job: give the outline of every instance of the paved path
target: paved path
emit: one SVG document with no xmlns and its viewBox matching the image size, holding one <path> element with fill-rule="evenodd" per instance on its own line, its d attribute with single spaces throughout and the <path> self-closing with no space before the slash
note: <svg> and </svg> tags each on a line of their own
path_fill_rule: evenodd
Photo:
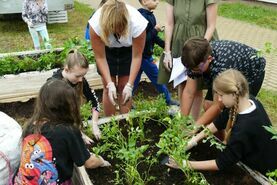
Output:
<svg viewBox="0 0 277 185">
<path fill-rule="evenodd" d="M 263 48 L 265 42 L 271 42 L 277 48 L 277 31 L 272 30 L 264 28 L 254 25 L 240 21 L 225 18 L 219 16 L 217 22 L 217 28 L 219 35 L 220 39 L 235 40 L 246 44 L 255 48 Z M 272 54 L 268 55 L 264 55 L 267 60 L 265 80 L 264 79 L 263 87 L 268 89 L 272 89 L 277 91 L 277 54 Z M 158 7 L 154 13 L 156 16 L 159 24 L 163 25 L 166 17 L 165 12 L 165 3 L 161 1 Z M 77 0 L 80 2 L 87 4 L 93 8 L 97 8 L 100 0 Z M 137 8 L 141 7 L 138 0 L 126 0 L 127 3 Z"/>
</svg>

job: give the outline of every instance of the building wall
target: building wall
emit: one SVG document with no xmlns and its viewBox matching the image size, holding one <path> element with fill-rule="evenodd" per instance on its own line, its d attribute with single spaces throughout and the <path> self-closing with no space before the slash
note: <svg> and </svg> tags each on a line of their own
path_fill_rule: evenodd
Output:
<svg viewBox="0 0 277 185">
<path fill-rule="evenodd" d="M 20 13 L 22 12 L 22 8 L 23 0 L 0 0 L 0 14 L 7 14 L 16 13 Z M 73 5 L 73 0 L 47 0 L 48 4 L 48 7 L 49 11 L 56 11 L 65 10 L 71 7 L 72 9 Z"/>
</svg>

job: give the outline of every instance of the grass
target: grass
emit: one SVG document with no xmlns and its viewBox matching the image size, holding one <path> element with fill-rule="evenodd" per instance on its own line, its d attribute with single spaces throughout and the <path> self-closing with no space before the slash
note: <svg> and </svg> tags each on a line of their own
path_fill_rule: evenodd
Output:
<svg viewBox="0 0 277 185">
<path fill-rule="evenodd" d="M 277 30 L 277 8 L 272 8 L 255 4 L 245 3 L 235 2 L 227 3 L 229 2 L 224 2 L 219 5 L 218 13 L 219 15 L 224 17 L 238 20 L 243 21 L 263 27 L 268 28 L 275 30 Z"/>
<path fill-rule="evenodd" d="M 88 20 L 93 11 L 91 8 L 86 5 L 79 3 L 75 1 L 73 10 L 68 11 L 68 22 L 61 24 L 48 24 L 47 26 L 49 35 L 51 42 L 54 47 L 62 47 L 64 41 L 70 38 L 75 37 L 83 38 L 84 36 L 85 29 Z M 33 50 L 33 43 L 30 35 L 28 29 L 27 25 L 20 17 L 15 20 L 0 21 L 0 53 L 16 52 L 17 51 Z"/>
<path fill-rule="evenodd" d="M 269 116 L 274 127 L 277 129 L 277 91 L 268 90 L 264 89 L 263 89 L 259 92 L 258 97 L 258 98 L 262 103 L 265 109 Z"/>
</svg>

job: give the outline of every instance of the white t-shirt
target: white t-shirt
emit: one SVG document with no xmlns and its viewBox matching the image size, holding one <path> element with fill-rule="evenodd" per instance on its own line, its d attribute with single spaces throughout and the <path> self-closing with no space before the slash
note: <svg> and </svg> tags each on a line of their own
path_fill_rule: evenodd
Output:
<svg viewBox="0 0 277 185">
<path fill-rule="evenodd" d="M 10 163 L 11 168 L 11 172 L 14 173 L 15 169 L 15 168 L 19 166 L 20 159 L 21 145 L 21 137 L 22 131 L 21 127 L 15 120 L 4 113 L 0 111 L 0 153 L 1 151 L 0 160 L 0 185 L 6 185 L 8 184 L 9 176 L 9 169 L 8 169 L 6 160 L 3 158 L 2 153 L 6 159 L 7 158 Z"/>
<path fill-rule="evenodd" d="M 131 6 L 127 4 L 126 5 L 129 15 L 129 22 L 128 27 L 129 25 L 128 35 L 125 37 L 121 37 L 117 42 L 113 35 L 110 35 L 109 38 L 110 43 L 109 47 L 128 47 L 132 45 L 132 39 L 135 38 L 136 38 L 146 29 L 148 22 L 140 13 L 138 10 Z M 99 8 L 94 14 L 88 22 L 97 35 L 100 36 L 101 30 L 100 25 L 100 21 L 99 21 L 101 13 L 102 8 Z"/>
</svg>

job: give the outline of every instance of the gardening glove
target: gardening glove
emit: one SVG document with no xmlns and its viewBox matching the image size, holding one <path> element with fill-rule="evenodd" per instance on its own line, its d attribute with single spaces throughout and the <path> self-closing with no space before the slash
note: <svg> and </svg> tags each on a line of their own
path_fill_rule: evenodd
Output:
<svg viewBox="0 0 277 185">
<path fill-rule="evenodd" d="M 127 83 L 124 88 L 122 93 L 123 99 L 123 101 L 124 99 L 123 104 L 127 104 L 125 103 L 130 100 L 132 96 L 133 86 L 129 83 Z"/>
<path fill-rule="evenodd" d="M 197 142 L 196 137 L 192 137 L 188 142 L 187 147 L 186 146 L 185 151 L 187 151 L 196 146 L 197 146 L 198 143 Z"/>
<path fill-rule="evenodd" d="M 82 132 L 81 131 L 82 137 L 82 138 L 85 144 L 90 145 L 94 143 L 94 141 L 85 134 Z"/>
<path fill-rule="evenodd" d="M 116 88 L 114 82 L 109 82 L 106 87 L 107 89 L 108 87 L 108 95 L 110 102 L 114 105 L 116 105 L 115 100 L 116 98 L 117 100 Z"/>
<path fill-rule="evenodd" d="M 164 50 L 163 54 L 164 52 L 164 58 L 163 63 L 165 68 L 169 71 L 171 71 L 172 67 L 172 58 L 170 50 L 169 52 L 165 52 Z"/>
<path fill-rule="evenodd" d="M 95 123 L 93 120 L 92 126 L 92 130 L 95 138 L 98 140 L 101 138 L 101 132 L 96 121 Z"/>
<path fill-rule="evenodd" d="M 99 166 L 101 167 L 108 167 L 112 165 L 107 161 L 105 160 L 100 156 L 97 157 L 100 158 L 101 162 L 102 160 L 102 165 Z"/>
</svg>

